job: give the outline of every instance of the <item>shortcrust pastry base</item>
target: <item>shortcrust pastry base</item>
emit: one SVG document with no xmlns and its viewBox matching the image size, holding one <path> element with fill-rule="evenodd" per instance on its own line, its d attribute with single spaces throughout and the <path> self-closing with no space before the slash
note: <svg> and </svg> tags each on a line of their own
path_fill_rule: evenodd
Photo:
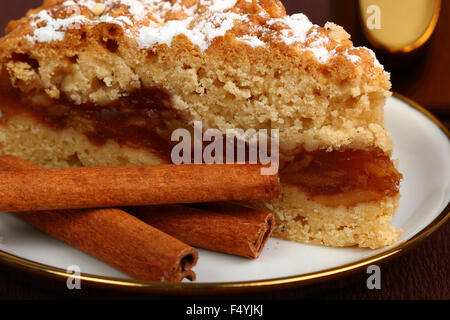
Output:
<svg viewBox="0 0 450 320">
<path fill-rule="evenodd" d="M 306 193 L 294 186 L 282 185 L 282 198 L 265 202 L 251 202 L 252 206 L 271 211 L 275 214 L 276 223 L 273 235 L 274 237 L 292 241 L 336 247 L 358 246 L 358 247 L 375 249 L 395 243 L 403 232 L 393 227 L 390 222 L 399 205 L 400 194 L 380 200 L 349 206 L 330 207 L 309 199 Z"/>
</svg>

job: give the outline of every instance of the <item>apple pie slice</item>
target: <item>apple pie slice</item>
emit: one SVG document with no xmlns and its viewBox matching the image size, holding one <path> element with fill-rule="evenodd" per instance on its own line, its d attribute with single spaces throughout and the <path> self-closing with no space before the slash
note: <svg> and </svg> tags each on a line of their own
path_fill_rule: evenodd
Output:
<svg viewBox="0 0 450 320">
<path fill-rule="evenodd" d="M 150 165 L 170 162 L 171 134 L 176 128 L 192 128 L 194 122 L 201 121 L 203 129 L 216 128 L 224 132 L 231 128 L 279 129 L 282 198 L 270 201 L 254 201 L 251 205 L 273 211 L 277 220 L 275 236 L 284 239 L 331 246 L 355 246 L 376 248 L 394 243 L 401 233 L 389 223 L 398 205 L 400 176 L 391 157 L 393 143 L 383 124 L 383 109 L 390 90 L 389 76 L 369 49 L 354 47 L 347 33 L 339 26 L 329 23 L 322 27 L 312 24 L 304 14 L 287 15 L 282 4 L 275 0 L 48 0 L 39 8 L 28 12 L 26 17 L 9 23 L 6 36 L 0 40 L 1 88 L 0 153 L 16 155 L 47 167 L 64 167 L 106 165 Z"/>
</svg>

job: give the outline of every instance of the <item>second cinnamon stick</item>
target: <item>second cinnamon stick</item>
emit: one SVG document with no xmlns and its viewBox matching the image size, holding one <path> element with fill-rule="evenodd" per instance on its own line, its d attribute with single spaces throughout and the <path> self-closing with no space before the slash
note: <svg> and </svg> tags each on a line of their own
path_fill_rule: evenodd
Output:
<svg viewBox="0 0 450 320">
<path fill-rule="evenodd" d="M 227 203 L 215 203 L 211 204 L 197 205 L 193 207 L 176 205 L 152 206 L 129 208 L 127 210 L 143 221 L 155 227 L 192 246 L 249 258 L 257 258 L 260 254 L 274 227 L 274 218 L 271 213 Z"/>
</svg>

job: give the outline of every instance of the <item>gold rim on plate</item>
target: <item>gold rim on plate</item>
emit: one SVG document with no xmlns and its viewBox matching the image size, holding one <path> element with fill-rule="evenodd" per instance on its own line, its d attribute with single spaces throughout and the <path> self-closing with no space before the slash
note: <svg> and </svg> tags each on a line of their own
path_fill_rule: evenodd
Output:
<svg viewBox="0 0 450 320">
<path fill-rule="evenodd" d="M 431 234 L 443 225 L 450 218 L 450 202 L 441 213 L 425 228 L 408 240 L 373 256 L 341 266 L 329 269 L 301 275 L 264 280 L 217 283 L 176 283 L 142 282 L 133 280 L 105 277 L 88 274 L 83 274 L 77 277 L 68 273 L 63 269 L 45 265 L 25 259 L 19 257 L 0 250 L 0 261 L 15 268 L 53 279 L 66 281 L 68 277 L 75 277 L 80 279 L 85 286 L 99 288 L 147 293 L 180 294 L 192 293 L 199 294 L 229 293 L 236 292 L 252 292 L 303 286 L 336 278 L 355 273 L 372 264 L 378 264 L 386 262 L 405 253 L 420 243 Z M 446 136 L 450 139 L 449 129 L 427 110 L 418 104 L 402 95 L 394 92 L 394 97 L 398 98 L 423 114 L 442 130 Z"/>
</svg>

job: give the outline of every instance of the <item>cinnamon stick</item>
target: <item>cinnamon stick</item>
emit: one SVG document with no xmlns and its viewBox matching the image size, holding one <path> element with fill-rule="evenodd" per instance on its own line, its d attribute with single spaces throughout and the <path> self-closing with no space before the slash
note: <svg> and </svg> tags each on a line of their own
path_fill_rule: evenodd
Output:
<svg viewBox="0 0 450 320">
<path fill-rule="evenodd" d="M 45 169 L 25 170 L 13 172 L 0 172 L 0 210 L 9 212 L 26 211 L 56 210 L 107 207 L 137 206 L 144 205 L 210 202 L 236 200 L 267 199 L 278 197 L 280 192 L 279 179 L 277 175 L 269 176 L 261 174 L 261 165 L 238 164 L 236 165 L 171 165 L 128 167 L 96 167 L 61 169 Z"/>
<path fill-rule="evenodd" d="M 220 203 L 203 205 L 195 208 L 187 206 L 173 205 L 138 207 L 129 209 L 136 217 L 153 226 L 192 246 L 249 258 L 258 258 L 272 232 L 274 224 L 274 216 L 270 213 L 231 204 Z"/>
<path fill-rule="evenodd" d="M 120 209 L 87 209 L 83 210 L 32 212 L 17 212 L 13 214 L 28 223 L 54 237 L 97 258 L 136 279 L 146 281 L 155 281 L 178 282 L 186 278 L 191 280 L 195 280 L 195 274 L 192 268 L 196 263 L 198 258 L 197 250 L 130 215 Z M 9 170 L 12 175 L 21 173 L 17 170 L 39 169 L 39 167 L 25 160 L 9 156 L 2 156 L 0 160 L 0 170 Z"/>
</svg>

